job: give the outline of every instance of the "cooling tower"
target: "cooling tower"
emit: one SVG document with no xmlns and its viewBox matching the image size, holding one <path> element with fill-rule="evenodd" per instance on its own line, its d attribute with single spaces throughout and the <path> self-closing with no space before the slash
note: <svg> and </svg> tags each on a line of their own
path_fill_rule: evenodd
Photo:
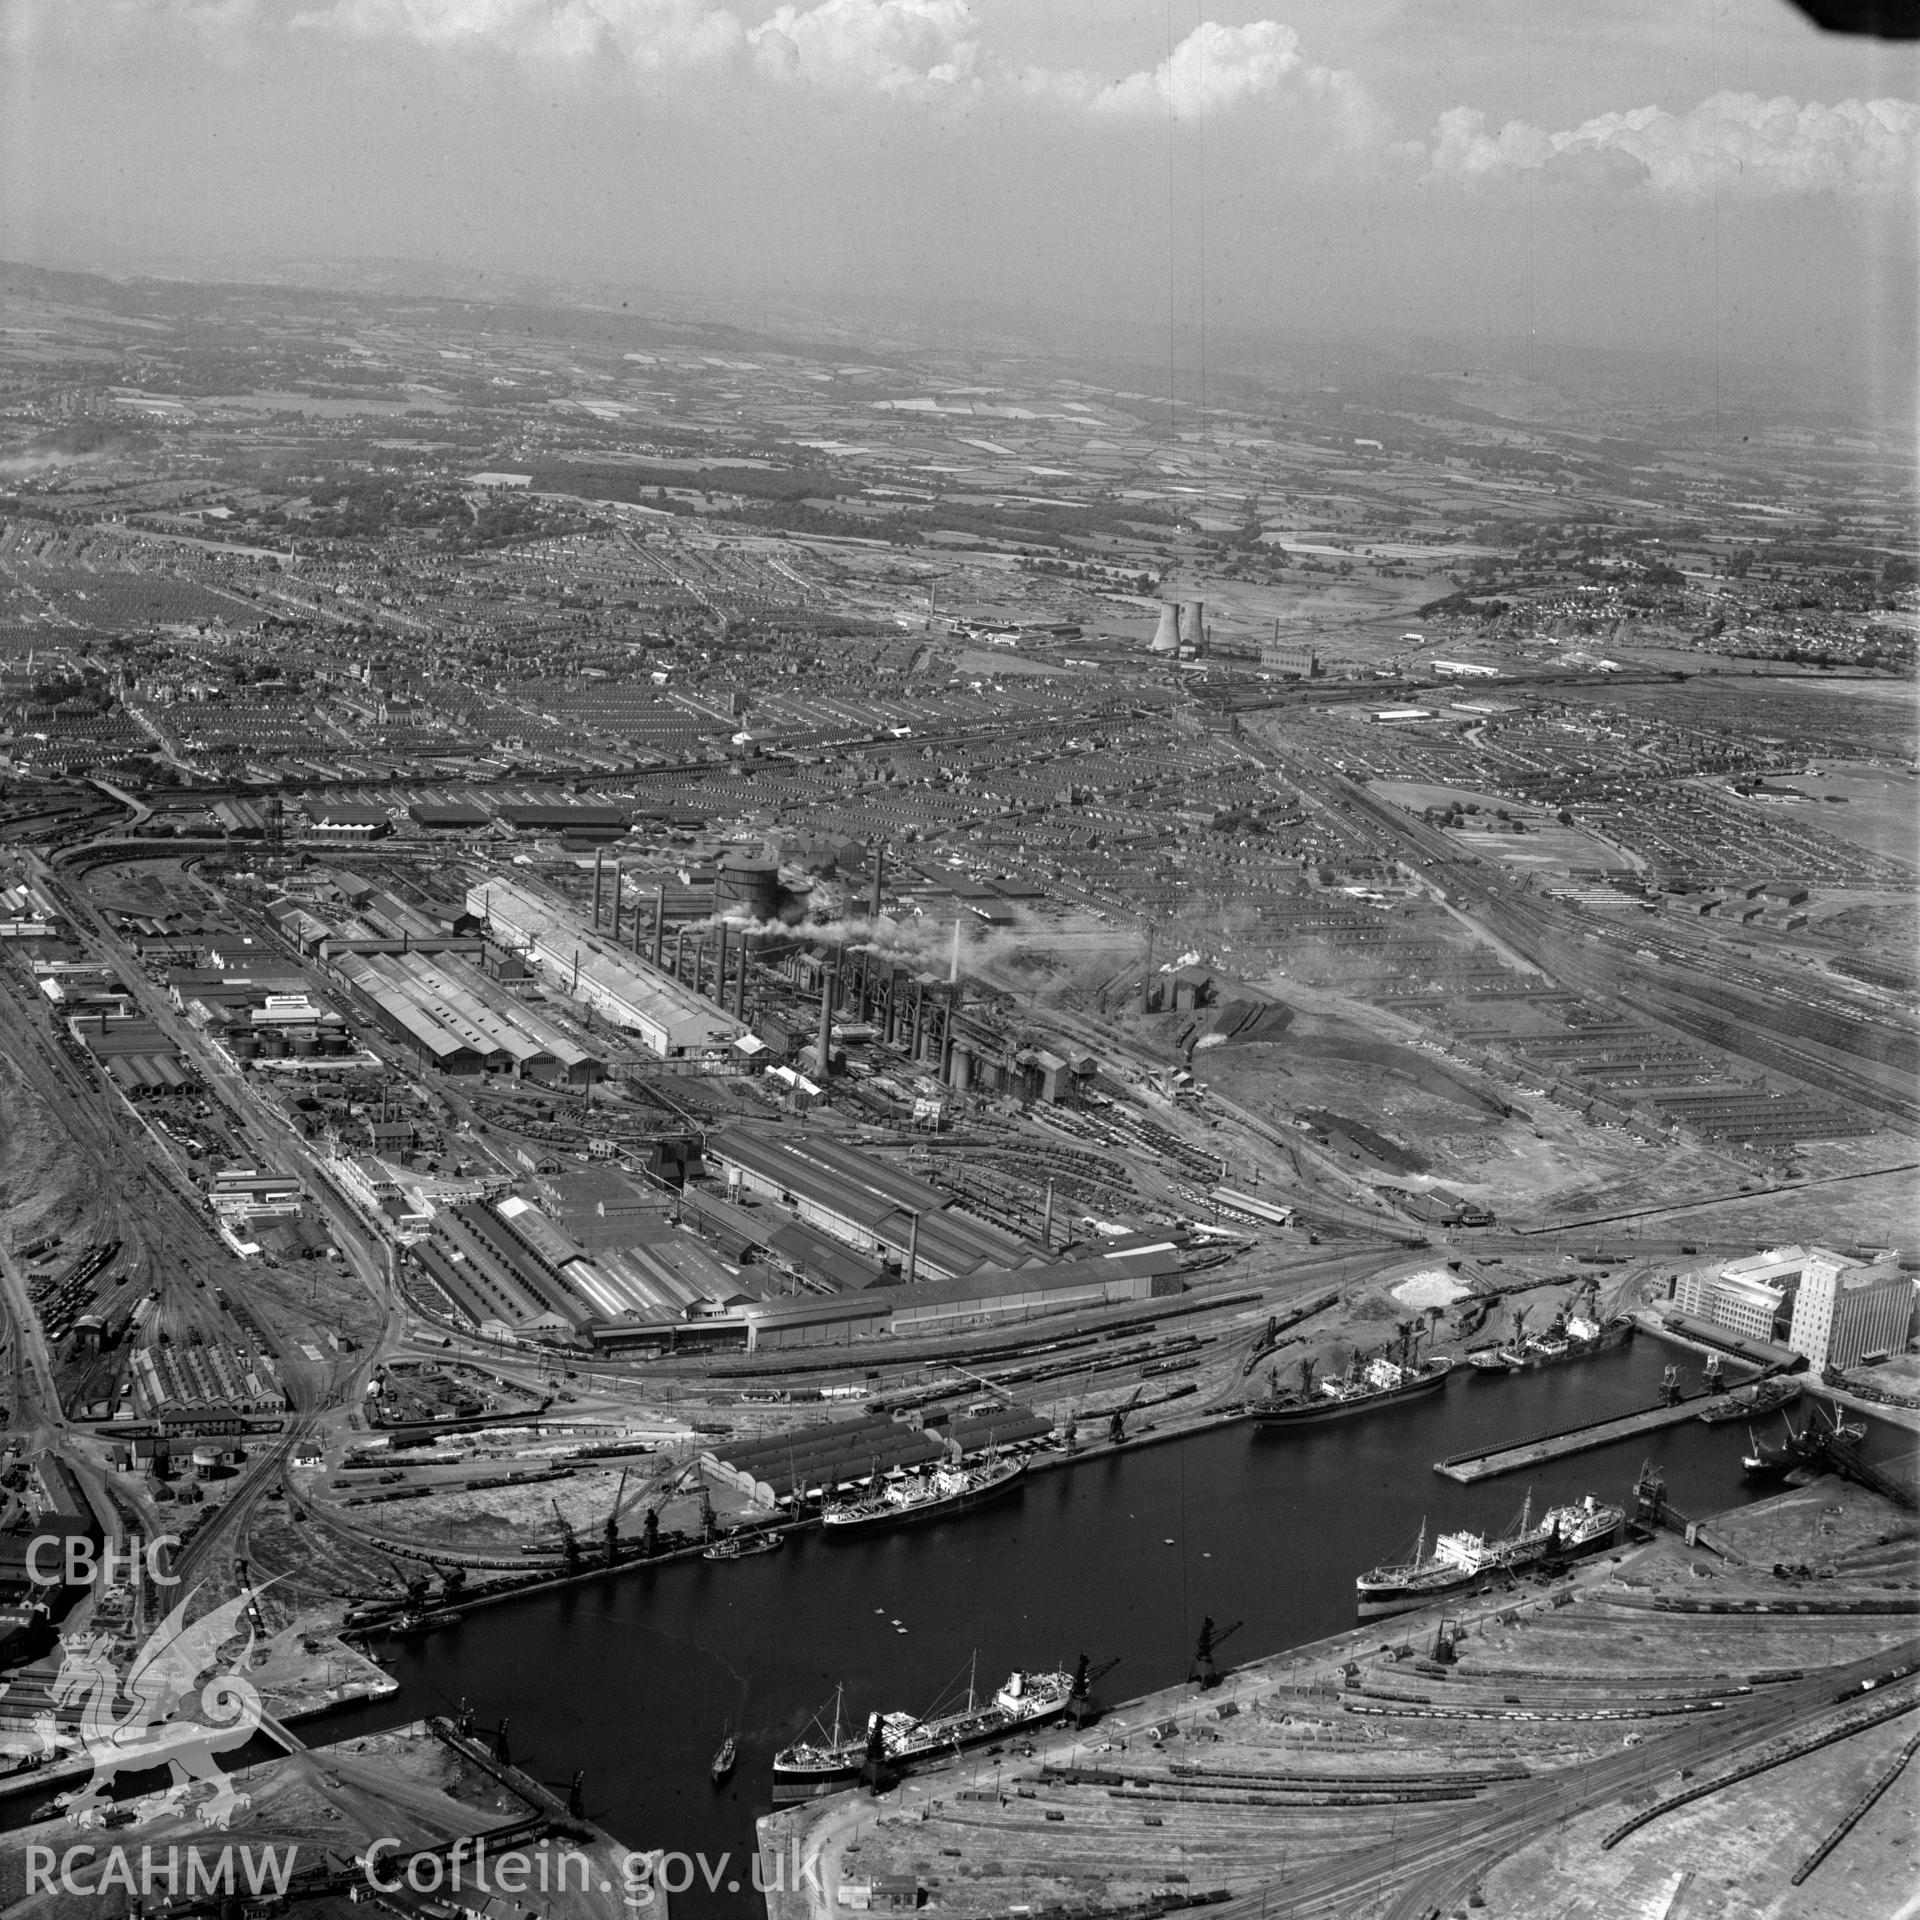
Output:
<svg viewBox="0 0 1920 1920">
<path fill-rule="evenodd" d="M 1182 642 L 1197 654 L 1205 654 L 1206 647 L 1205 602 L 1196 600 L 1185 603 L 1182 608 Z"/>
<path fill-rule="evenodd" d="M 1181 642 L 1180 623 L 1180 608 L 1174 603 L 1164 603 L 1162 608 L 1154 637 L 1150 645 L 1150 652 L 1157 654 L 1177 654 Z"/>
</svg>

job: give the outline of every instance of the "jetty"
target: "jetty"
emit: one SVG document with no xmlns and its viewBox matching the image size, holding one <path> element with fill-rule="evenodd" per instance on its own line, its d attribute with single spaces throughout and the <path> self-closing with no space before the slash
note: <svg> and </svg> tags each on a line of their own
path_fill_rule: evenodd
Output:
<svg viewBox="0 0 1920 1920">
<path fill-rule="evenodd" d="M 1435 1462 L 1435 1471 L 1462 1484 L 1471 1484 L 1693 1420 L 1732 1404 L 1730 1392 L 1661 1402 L 1633 1411 L 1538 1434 L 1490 1449 L 1478 1449 Z"/>
</svg>

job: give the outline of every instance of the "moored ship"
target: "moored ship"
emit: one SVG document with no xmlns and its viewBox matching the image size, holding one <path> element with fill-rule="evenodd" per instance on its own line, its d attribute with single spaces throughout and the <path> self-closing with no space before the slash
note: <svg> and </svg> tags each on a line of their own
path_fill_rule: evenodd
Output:
<svg viewBox="0 0 1920 1920">
<path fill-rule="evenodd" d="M 1255 1404 L 1251 1416 L 1262 1427 L 1283 1427 L 1364 1413 L 1444 1387 L 1455 1365 L 1450 1357 L 1436 1355 L 1416 1364 L 1403 1364 L 1378 1355 L 1363 1364 L 1358 1359 L 1340 1376 L 1313 1382 L 1309 1370 L 1303 1368 L 1301 1389 L 1276 1395 Z"/>
<path fill-rule="evenodd" d="M 840 1738 L 837 1720 L 833 1738 L 817 1743 L 801 1742 L 777 1752 L 773 1765 L 774 1799 L 779 1803 L 834 1792 L 865 1777 L 879 1785 L 916 1765 L 1025 1728 L 1044 1725 L 1064 1715 L 1073 1696 L 1073 1675 L 1065 1671 L 1030 1673 L 1015 1671 L 988 1702 L 976 1702 L 970 1687 L 966 1706 L 924 1719 L 902 1711 L 870 1714 L 864 1735 L 850 1740 Z"/>
<path fill-rule="evenodd" d="M 1590 1493 L 1583 1501 L 1550 1509 L 1536 1525 L 1529 1522 L 1530 1502 L 1508 1533 L 1492 1537 L 1465 1530 L 1439 1535 L 1430 1554 L 1424 1551 L 1424 1532 L 1409 1561 L 1376 1568 L 1356 1578 L 1357 1617 L 1365 1621 L 1479 1590 L 1543 1562 L 1576 1557 L 1601 1550 L 1617 1541 L 1626 1516 L 1622 1507 L 1600 1503 Z"/>
<path fill-rule="evenodd" d="M 763 1533 L 746 1536 L 737 1533 L 724 1536 L 703 1550 L 702 1558 L 708 1561 L 723 1562 L 761 1555 L 779 1550 L 784 1544 L 784 1536 L 779 1533 Z"/>
<path fill-rule="evenodd" d="M 1742 1457 L 1746 1476 L 1759 1480 L 1780 1479 L 1795 1471 L 1819 1465 L 1829 1445 L 1856 1446 L 1866 1435 L 1864 1423 L 1849 1422 L 1837 1412 L 1824 1416 L 1817 1401 L 1806 1423 L 1798 1431 L 1783 1416 L 1784 1438 L 1766 1442 L 1749 1435 L 1750 1450 Z"/>
<path fill-rule="evenodd" d="M 1496 1350 L 1507 1371 L 1516 1372 L 1577 1360 L 1623 1345 L 1635 1333 L 1635 1323 L 1629 1316 L 1616 1316 L 1603 1324 L 1576 1315 L 1544 1332 L 1525 1336 Z"/>
<path fill-rule="evenodd" d="M 1784 1376 L 1776 1376 L 1740 1385 L 1696 1416 L 1705 1424 L 1720 1424 L 1741 1419 L 1751 1420 L 1782 1409 L 1795 1403 L 1805 1390 L 1802 1381 Z"/>
<path fill-rule="evenodd" d="M 999 1459 L 972 1466 L 941 1465 L 924 1474 L 907 1476 L 890 1482 L 861 1499 L 827 1508 L 822 1515 L 824 1537 L 831 1539 L 866 1530 L 936 1518 L 963 1511 L 1008 1492 L 1019 1484 L 1028 1469 L 1025 1460 Z"/>
</svg>

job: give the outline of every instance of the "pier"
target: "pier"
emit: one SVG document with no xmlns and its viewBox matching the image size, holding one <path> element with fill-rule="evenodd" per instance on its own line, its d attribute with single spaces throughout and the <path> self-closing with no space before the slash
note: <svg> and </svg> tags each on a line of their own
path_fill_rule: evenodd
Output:
<svg viewBox="0 0 1920 1920">
<path fill-rule="evenodd" d="M 1435 1463 L 1435 1471 L 1460 1483 L 1471 1484 L 1689 1421 L 1730 1401 L 1730 1392 L 1655 1404 L 1624 1414 L 1540 1434 L 1493 1449 L 1482 1449 L 1449 1457 Z"/>
</svg>

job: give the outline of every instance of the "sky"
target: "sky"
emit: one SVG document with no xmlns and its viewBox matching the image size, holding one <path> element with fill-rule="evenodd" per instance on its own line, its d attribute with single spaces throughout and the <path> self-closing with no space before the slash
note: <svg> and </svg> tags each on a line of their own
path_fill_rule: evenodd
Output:
<svg viewBox="0 0 1920 1920">
<path fill-rule="evenodd" d="M 98 269 L 377 257 L 711 295 L 719 303 L 804 302 L 854 319 L 879 305 L 1035 310 L 1071 326 L 1238 330 L 1550 340 L 1846 367 L 1903 392 L 1913 364 L 1920 53 L 1820 32 L 1780 0 L 818 0 L 19 0 L 0 0 L 0 257 Z"/>
</svg>

